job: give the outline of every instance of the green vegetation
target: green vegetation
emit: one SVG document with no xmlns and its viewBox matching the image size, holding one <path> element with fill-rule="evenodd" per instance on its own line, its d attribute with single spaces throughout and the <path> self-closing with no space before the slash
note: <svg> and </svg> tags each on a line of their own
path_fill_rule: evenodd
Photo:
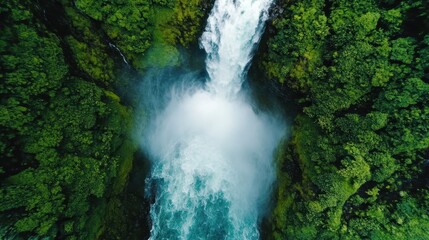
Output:
<svg viewBox="0 0 429 240">
<path fill-rule="evenodd" d="M 139 58 L 149 47 L 151 40 L 151 34 L 148 28 L 151 8 L 149 1 L 145 0 L 121 1 L 111 1 L 111 2 L 92 0 L 77 0 L 75 3 L 77 8 L 93 19 L 99 22 L 106 33 L 117 45 L 124 53 L 127 58 L 136 65 Z"/>
<path fill-rule="evenodd" d="M 197 39 L 197 33 L 201 30 L 204 13 L 202 10 L 203 0 L 157 0 L 153 8 L 152 19 L 153 24 L 151 27 L 153 35 L 152 45 L 143 59 L 141 65 L 143 67 L 155 67 L 160 68 L 170 66 L 178 66 L 181 62 L 179 50 L 178 46 L 188 47 L 190 43 L 195 43 Z"/>
<path fill-rule="evenodd" d="M 127 156 L 119 154 L 118 150 L 126 144 L 123 139 L 128 134 L 131 120 L 129 109 L 118 102 L 119 98 L 113 98 L 95 84 L 73 75 L 66 64 L 59 38 L 47 30 L 24 6 L 17 2 L 12 2 L 2 6 L 1 10 L 7 21 L 2 28 L 1 61 L 2 70 L 1 95 L 1 151 L 2 185 L 0 197 L 0 210 L 2 214 L 2 222 L 7 228 L 3 234 L 15 235 L 24 237 L 33 235 L 54 237 L 60 235 L 67 236 L 72 240 L 74 235 L 83 238 L 92 238 L 89 231 L 84 231 L 92 217 L 95 208 L 91 206 L 93 201 L 100 201 L 119 173 L 117 169 Z M 98 81 L 103 82 L 112 77 L 107 75 L 96 75 Z M 97 67 L 84 66 L 90 69 L 96 72 Z M 73 39 L 71 43 L 80 43 Z"/>
<path fill-rule="evenodd" d="M 286 143 L 279 156 L 279 188 L 277 196 L 277 204 L 273 217 L 273 238 L 278 239 L 429 239 L 429 192 L 426 173 L 429 143 L 429 54 L 428 7 L 426 1 L 345 1 L 298 0 L 283 4 L 284 13 L 273 20 L 272 27 L 275 31 L 268 43 L 268 51 L 262 63 L 269 77 L 275 79 L 301 94 L 299 103 L 304 109 L 295 119 L 292 140 Z"/>
<path fill-rule="evenodd" d="M 299 95 L 298 104 L 302 109 L 294 121 L 292 140 L 283 142 L 278 155 L 278 179 L 277 204 L 272 217 L 272 238 L 277 239 L 429 239 L 429 31 L 429 2 L 422 0 L 392 1 L 297 0 L 279 1 L 275 17 L 269 27 L 271 31 L 261 65 L 268 76 Z M 200 0 L 141 0 L 131 1 L 59 0 L 9 0 L 0 2 L 0 155 L 0 239 L 121 239 L 138 238 L 139 233 L 133 232 L 141 200 L 126 191 L 137 145 L 130 135 L 133 120 L 145 114 L 135 110 L 131 100 L 121 94 L 129 80 L 121 77 L 125 59 L 131 70 L 141 74 L 149 67 L 180 66 L 181 60 L 180 49 L 196 42 L 206 13 L 212 1 Z"/>
<path fill-rule="evenodd" d="M 185 47 L 196 40 L 196 35 L 201 29 L 201 25 L 204 15 L 203 4 L 207 4 L 202 0 L 156 0 L 152 2 L 147 0 L 127 1 L 118 1 L 108 2 L 92 0 L 77 0 L 76 5 L 77 9 L 83 12 L 92 19 L 98 21 L 109 38 L 114 41 L 123 52 L 129 61 L 137 68 L 174 66 L 179 64 L 179 53 L 177 47 L 179 43 Z M 145 53 L 151 47 L 148 56 L 144 57 Z"/>
<path fill-rule="evenodd" d="M 41 0 L 35 2 L 26 0 L 11 0 L 0 2 L 0 97 L 0 223 L 0 239 L 98 239 L 125 239 L 127 226 L 133 226 L 128 219 L 115 214 L 127 212 L 136 207 L 126 205 L 124 194 L 137 146 L 130 133 L 135 116 L 142 115 L 125 102 L 131 102 L 118 94 L 127 79 L 120 78 L 123 59 L 112 45 L 117 46 L 134 68 L 142 70 L 142 62 L 149 47 L 161 41 L 169 48 L 175 49 L 177 44 L 187 45 L 195 39 L 204 13 L 201 9 L 202 1 L 113 1 L 63 0 L 59 1 Z M 160 23 L 154 15 L 159 8 L 169 9 L 171 17 L 168 23 L 174 34 L 173 41 L 163 32 L 155 32 Z M 176 25 L 191 19 L 194 23 L 185 27 Z M 132 205 L 138 200 L 126 199 Z"/>
</svg>

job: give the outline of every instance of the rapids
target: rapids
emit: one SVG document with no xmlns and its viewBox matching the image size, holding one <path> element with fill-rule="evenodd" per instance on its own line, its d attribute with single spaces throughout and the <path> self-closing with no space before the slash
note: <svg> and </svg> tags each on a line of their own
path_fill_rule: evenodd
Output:
<svg viewBox="0 0 429 240">
<path fill-rule="evenodd" d="M 275 149 L 285 132 L 285 128 L 280 119 L 272 114 L 257 110 L 251 104 L 247 93 L 241 89 L 254 52 L 263 31 L 271 1 L 267 0 L 217 0 L 208 19 L 205 31 L 200 39 L 200 46 L 207 52 L 206 63 L 208 78 L 204 85 L 183 82 L 179 91 L 174 88 L 167 92 L 169 101 L 164 108 L 152 117 L 143 141 L 144 147 L 153 162 L 151 173 L 146 182 L 147 190 L 155 197 L 150 212 L 152 222 L 151 239 L 256 239 L 260 237 L 258 227 L 261 217 L 264 213 L 275 177 L 273 158 Z"/>
</svg>

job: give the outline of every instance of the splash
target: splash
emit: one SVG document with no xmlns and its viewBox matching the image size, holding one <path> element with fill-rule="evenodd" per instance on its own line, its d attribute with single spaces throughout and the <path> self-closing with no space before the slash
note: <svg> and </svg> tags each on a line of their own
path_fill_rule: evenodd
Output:
<svg viewBox="0 0 429 240">
<path fill-rule="evenodd" d="M 245 78 L 246 70 L 252 57 L 253 51 L 260 39 L 265 22 L 268 16 L 268 9 L 271 4 L 271 0 L 217 0 L 208 19 L 206 29 L 201 38 L 200 43 L 207 53 L 206 66 L 210 79 L 208 86 L 210 91 L 230 97 L 234 96 L 241 88 L 241 84 Z"/>
<path fill-rule="evenodd" d="M 284 127 L 278 119 L 270 114 L 255 110 L 246 98 L 246 93 L 241 89 L 254 49 L 259 41 L 270 4 L 268 0 L 218 0 L 212 11 L 205 31 L 200 40 L 200 44 L 207 52 L 206 65 L 209 78 L 205 85 L 201 86 L 192 81 L 185 80 L 179 85 L 167 91 L 169 100 L 162 110 L 156 114 L 149 125 L 144 141 L 144 146 L 153 161 L 153 169 L 146 183 L 147 191 L 153 193 L 154 199 L 150 212 L 152 222 L 151 239 L 259 239 L 258 224 L 266 204 L 275 175 L 272 159 L 274 150 L 284 133 Z"/>
</svg>

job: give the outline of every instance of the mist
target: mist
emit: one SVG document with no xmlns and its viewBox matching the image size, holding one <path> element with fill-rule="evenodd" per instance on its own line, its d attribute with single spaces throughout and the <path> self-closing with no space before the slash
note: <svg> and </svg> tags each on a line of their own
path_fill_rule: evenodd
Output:
<svg viewBox="0 0 429 240">
<path fill-rule="evenodd" d="M 206 75 L 199 71 L 171 70 L 154 70 L 146 76 L 144 89 L 147 94 L 143 99 L 149 118 L 141 143 L 143 148 L 152 162 L 151 174 L 146 181 L 146 192 L 154 199 L 150 211 L 152 224 L 151 239 L 259 239 L 258 224 L 265 213 L 275 179 L 274 153 L 277 145 L 286 132 L 285 120 L 276 108 L 260 110 L 256 101 L 252 100 L 249 91 L 242 88 L 253 52 L 262 32 L 270 2 L 261 0 L 255 1 L 235 1 L 219 0 L 215 4 L 200 42 L 207 54 L 206 63 Z M 239 37 L 227 35 L 235 31 L 240 32 Z"/>
</svg>

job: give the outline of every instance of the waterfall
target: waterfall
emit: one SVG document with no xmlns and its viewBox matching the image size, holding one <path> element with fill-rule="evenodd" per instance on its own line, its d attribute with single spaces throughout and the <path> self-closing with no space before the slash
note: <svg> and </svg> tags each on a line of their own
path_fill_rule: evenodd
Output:
<svg viewBox="0 0 429 240">
<path fill-rule="evenodd" d="M 201 38 L 200 43 L 207 53 L 206 65 L 210 78 L 208 86 L 210 90 L 219 94 L 234 95 L 240 90 L 242 82 L 247 71 L 246 70 L 252 57 L 252 53 L 254 48 L 259 41 L 266 20 L 268 15 L 268 9 L 272 0 L 217 0 L 208 19 L 206 29 Z"/>
<path fill-rule="evenodd" d="M 284 127 L 277 118 L 270 114 L 254 110 L 241 89 L 254 49 L 259 41 L 263 30 L 270 2 L 266 0 L 217 0 L 209 17 L 206 29 L 200 40 L 200 45 L 207 52 L 206 65 L 209 78 L 204 87 L 185 81 L 180 90 L 174 89 L 169 92 L 169 100 L 165 107 L 150 121 L 143 145 L 153 162 L 151 173 L 146 183 L 146 189 L 154 198 L 150 210 L 152 224 L 151 239 L 259 239 L 258 226 L 261 216 L 264 212 L 275 176 L 275 170 L 273 164 L 273 153 L 284 132 Z"/>
</svg>

